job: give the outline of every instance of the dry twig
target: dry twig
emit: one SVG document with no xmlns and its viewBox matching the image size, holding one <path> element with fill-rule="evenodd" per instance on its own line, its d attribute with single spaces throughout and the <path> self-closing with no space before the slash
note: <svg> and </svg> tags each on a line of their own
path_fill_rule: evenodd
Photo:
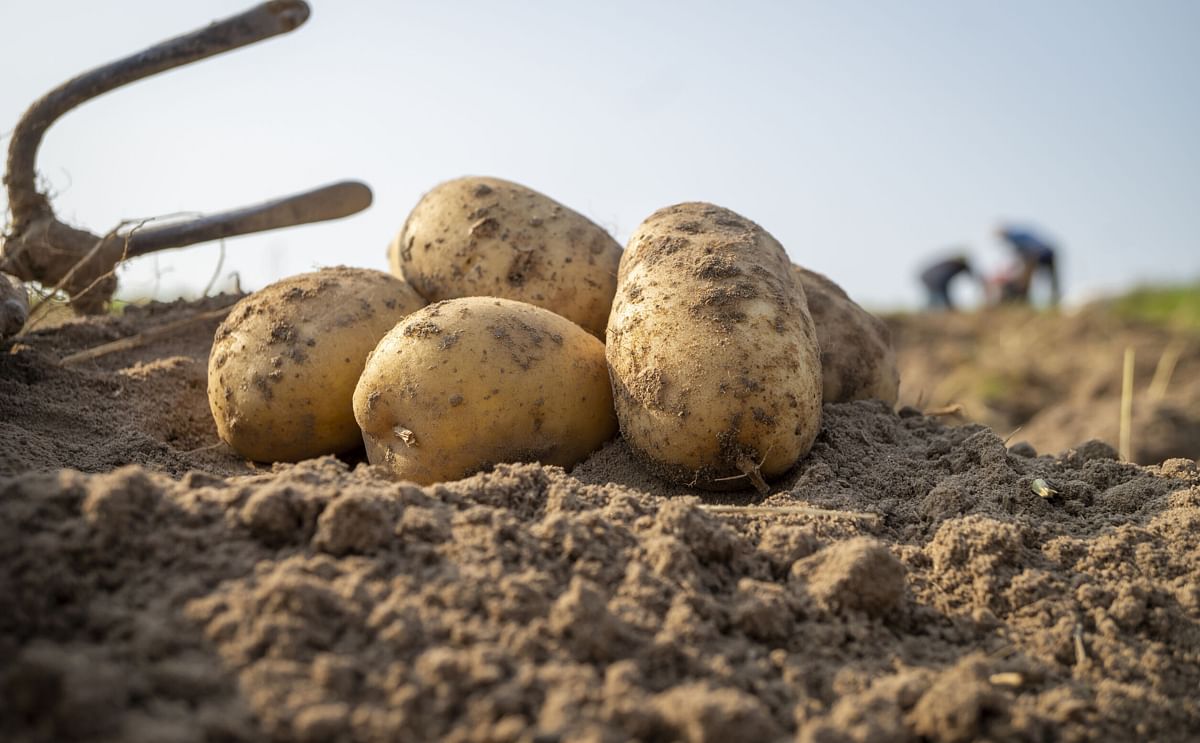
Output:
<svg viewBox="0 0 1200 743">
<path fill-rule="evenodd" d="M 1135 353 L 1133 347 L 1129 346 L 1125 348 L 1124 357 L 1121 402 L 1119 424 L 1119 455 L 1122 461 L 1132 462 L 1132 418 Z"/>
<path fill-rule="evenodd" d="M 71 366 L 110 354 L 136 348 L 161 338 L 169 336 L 184 328 L 207 321 L 222 318 L 232 310 L 232 305 L 199 314 L 144 331 L 140 333 L 66 356 L 60 362 L 65 366 Z"/>
<path fill-rule="evenodd" d="M 1164 398 L 1175 368 L 1180 357 L 1186 346 L 1186 341 L 1182 339 L 1176 339 L 1166 346 L 1157 364 L 1149 389 L 1149 399 L 1154 402 L 1159 402 Z"/>
<path fill-rule="evenodd" d="M 728 505 L 704 504 L 700 507 L 711 513 L 726 515 L 756 516 L 765 515 L 792 515 L 872 520 L 877 521 L 882 517 L 878 514 L 863 512 L 844 511 L 803 506 L 740 506 Z"/>
<path fill-rule="evenodd" d="M 1020 673 L 1014 672 L 1002 672 L 993 674 L 989 677 L 989 681 L 992 685 L 1016 688 L 1021 687 L 1024 683 L 1024 678 Z"/>
<path fill-rule="evenodd" d="M 922 411 L 924 415 L 933 417 L 956 416 L 964 416 L 965 407 L 960 403 L 956 403 Z"/>
</svg>

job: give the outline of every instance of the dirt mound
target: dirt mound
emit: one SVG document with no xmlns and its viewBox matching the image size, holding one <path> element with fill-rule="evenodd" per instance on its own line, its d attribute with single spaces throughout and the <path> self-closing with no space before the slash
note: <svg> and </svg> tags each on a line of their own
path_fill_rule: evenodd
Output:
<svg viewBox="0 0 1200 743">
<path fill-rule="evenodd" d="M 1177 457 L 1200 458 L 1200 333 L 1122 317 L 1106 304 L 1095 304 L 1067 314 L 1038 312 L 1016 307 L 965 313 L 929 313 L 888 317 L 896 341 L 901 375 L 901 402 L 925 409 L 962 405 L 963 418 L 987 424 L 1004 437 L 1016 431 L 1013 441 L 1025 441 L 1039 451 L 1060 452 L 1094 438 L 1118 444 L 1124 356 L 1127 348 L 1135 352 L 1131 460 L 1149 465 Z"/>
<path fill-rule="evenodd" d="M 808 741 L 1187 739 L 1200 724 L 1200 591 L 1194 579 L 1200 560 L 1200 473 L 1185 459 L 1150 468 L 1117 462 L 1110 446 L 1093 442 L 1058 458 L 1020 455 L 983 425 L 949 427 L 916 411 L 866 402 L 826 406 L 823 428 L 811 454 L 766 497 L 701 494 L 661 483 L 640 469 L 618 439 L 569 473 L 554 467 L 506 465 L 461 481 L 426 488 L 392 481 L 370 466 L 329 458 L 255 471 L 219 446 L 202 415 L 205 343 L 201 327 L 169 342 L 68 369 L 55 363 L 63 354 L 202 310 L 180 304 L 34 334 L 0 355 L 5 477 L 0 477 L 0 733 L 3 740 L 350 740 L 567 741 L 789 739 Z M 1036 478 L 1058 491 L 1045 498 L 1032 492 Z"/>
<path fill-rule="evenodd" d="M 104 472 L 124 464 L 139 463 L 177 476 L 195 468 L 218 474 L 240 474 L 251 470 L 220 445 L 206 398 L 207 357 L 220 316 L 214 312 L 232 305 L 239 297 L 223 295 L 198 302 L 153 303 L 145 306 L 129 306 L 120 317 L 70 318 L 55 326 L 35 330 L 0 347 L 0 474 L 68 467 L 88 472 Z M 58 360 L 77 352 L 181 322 L 190 321 L 184 327 L 152 342 L 69 366 L 60 365 Z"/>
</svg>

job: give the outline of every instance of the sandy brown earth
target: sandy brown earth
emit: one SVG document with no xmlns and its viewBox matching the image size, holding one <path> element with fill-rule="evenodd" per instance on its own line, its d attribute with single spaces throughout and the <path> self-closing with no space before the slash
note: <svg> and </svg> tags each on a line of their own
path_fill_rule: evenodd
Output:
<svg viewBox="0 0 1200 743">
<path fill-rule="evenodd" d="M 962 405 L 963 419 L 984 423 L 1015 442 L 1024 441 L 1039 451 L 1059 452 L 1093 438 L 1118 444 L 1125 350 L 1132 349 L 1134 360 L 1130 459 L 1143 464 L 1155 464 L 1175 457 L 1200 458 L 1200 332 L 1121 318 L 1107 303 L 1099 302 L 1061 314 L 1035 311 L 1019 307 L 999 308 L 981 312 L 899 315 L 887 318 L 897 344 L 901 379 L 901 402 L 925 409 Z"/>
<path fill-rule="evenodd" d="M 1192 460 L 1172 459 L 1152 468 L 1117 462 L 1111 446 L 1093 441 L 1053 458 L 1007 447 L 994 431 L 866 402 L 825 406 L 822 431 L 811 454 L 766 497 L 710 495 L 666 485 L 639 469 L 618 439 L 569 473 L 554 467 L 507 465 L 462 481 L 429 487 L 393 482 L 354 456 L 269 468 L 245 464 L 217 442 L 204 397 L 205 362 L 216 320 L 198 322 L 170 339 L 66 368 L 58 362 L 67 354 L 228 304 L 230 297 L 194 304 L 157 305 L 32 333 L 0 348 L 0 737 L 7 741 L 451 740 L 456 741 L 755 741 L 1190 740 L 1200 728 L 1200 474 Z M 1031 492 L 1038 477 L 1059 491 L 1046 499 Z"/>
</svg>

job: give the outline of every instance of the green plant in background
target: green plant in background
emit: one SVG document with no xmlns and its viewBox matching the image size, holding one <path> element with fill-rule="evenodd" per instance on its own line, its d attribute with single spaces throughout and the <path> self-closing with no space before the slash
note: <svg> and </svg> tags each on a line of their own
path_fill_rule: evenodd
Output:
<svg viewBox="0 0 1200 743">
<path fill-rule="evenodd" d="M 980 376 L 976 384 L 976 392 L 987 404 L 992 405 L 1005 401 L 1014 394 L 1016 388 L 1014 382 L 1008 374 L 999 372 L 990 372 Z"/>
<path fill-rule="evenodd" d="M 1200 282 L 1192 285 L 1148 287 L 1141 287 L 1113 300 L 1112 311 L 1121 318 L 1158 324 L 1174 329 L 1200 330 Z"/>
</svg>

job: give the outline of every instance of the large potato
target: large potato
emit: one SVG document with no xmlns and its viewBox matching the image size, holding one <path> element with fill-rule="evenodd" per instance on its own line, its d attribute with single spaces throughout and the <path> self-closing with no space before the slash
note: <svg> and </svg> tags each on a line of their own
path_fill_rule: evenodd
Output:
<svg viewBox="0 0 1200 743">
<path fill-rule="evenodd" d="M 567 467 L 575 465 L 616 433 L 616 422 L 602 343 L 566 318 L 526 303 L 491 297 L 469 297 L 439 302 L 411 315 L 389 332 L 370 355 L 354 395 L 354 408 L 370 462 L 387 466 L 397 477 L 424 484 L 457 479 L 499 462 L 535 461 Z"/>
<path fill-rule="evenodd" d="M 894 405 L 898 398 L 899 376 L 890 330 L 884 322 L 859 306 L 834 282 L 823 275 L 798 266 L 792 268 L 804 289 L 808 308 L 814 323 L 819 345 L 823 380 L 823 397 L 825 402 L 843 402 L 861 399 L 878 399 Z"/>
<path fill-rule="evenodd" d="M 704 203 L 685 203 L 655 212 L 633 234 L 621 262 L 618 289 L 608 326 L 606 350 L 622 434 L 635 454 L 659 474 L 676 481 L 711 489 L 742 488 L 752 484 L 764 491 L 766 479 L 787 471 L 809 450 L 821 423 L 822 381 L 816 336 L 802 290 L 792 274 L 789 259 L 780 244 L 758 225 L 729 210 Z"/>
<path fill-rule="evenodd" d="M 551 310 L 602 338 L 615 289 L 621 247 L 601 227 L 544 195 L 520 185 L 495 178 L 467 177 L 442 183 L 422 197 L 389 249 L 391 272 L 406 279 L 429 302 L 468 296 L 495 296 L 523 301 Z"/>
<path fill-rule="evenodd" d="M 286 278 L 240 300 L 216 331 L 208 368 L 208 397 L 220 438 L 247 458 L 259 461 L 293 461 L 348 450 L 361 444 L 352 409 L 352 394 L 368 354 L 383 335 L 405 316 L 426 304 L 407 283 L 379 270 L 337 267 Z"/>
</svg>

